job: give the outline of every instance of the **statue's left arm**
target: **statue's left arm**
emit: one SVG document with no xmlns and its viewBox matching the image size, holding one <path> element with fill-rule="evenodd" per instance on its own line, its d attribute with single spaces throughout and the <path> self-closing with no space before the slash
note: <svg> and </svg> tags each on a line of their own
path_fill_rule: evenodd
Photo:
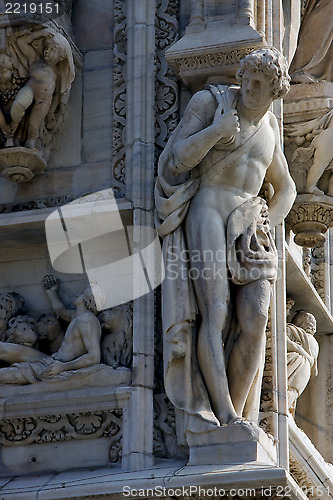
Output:
<svg viewBox="0 0 333 500">
<path fill-rule="evenodd" d="M 297 193 L 294 182 L 290 175 L 287 162 L 280 144 L 280 135 L 277 122 L 275 116 L 269 112 L 269 118 L 270 124 L 274 132 L 275 142 L 275 148 L 272 161 L 266 172 L 266 180 L 272 184 L 274 190 L 274 194 L 268 204 L 269 206 L 269 215 L 271 227 L 274 227 L 283 221 L 291 209 Z"/>
</svg>

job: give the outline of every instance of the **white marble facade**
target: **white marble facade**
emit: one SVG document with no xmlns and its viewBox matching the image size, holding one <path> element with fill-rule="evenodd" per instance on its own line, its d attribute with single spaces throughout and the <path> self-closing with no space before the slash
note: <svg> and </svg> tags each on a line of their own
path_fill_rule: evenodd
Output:
<svg viewBox="0 0 333 500">
<path fill-rule="evenodd" d="M 333 498 L 333 347 L 332 256 L 333 192 L 331 176 L 332 54 L 332 0 L 218 0 L 81 0 L 51 2 L 62 9 L 46 18 L 27 11 L 15 16 L 0 6 L 0 237 L 0 497 L 5 499 L 204 498 Z M 165 258 L 168 249 L 229 252 L 223 280 L 197 284 L 193 278 L 194 270 L 203 271 L 193 258 L 185 262 L 193 277 L 167 284 L 157 266 L 162 244 Z M 99 276 L 108 281 L 107 264 L 118 261 L 111 296 L 125 297 L 124 282 L 129 283 L 134 300 L 109 306 Z M 252 247 L 261 275 L 251 281 L 241 276 L 239 250 L 247 257 Z M 134 255 L 142 256 L 136 265 L 145 270 L 138 281 L 123 263 L 135 261 Z M 225 322 L 236 323 L 232 340 L 221 337 Z M 219 218 L 211 215 L 217 202 Z M 230 154 L 229 165 L 221 158 Z M 230 313 L 230 304 L 239 311 Z"/>
</svg>

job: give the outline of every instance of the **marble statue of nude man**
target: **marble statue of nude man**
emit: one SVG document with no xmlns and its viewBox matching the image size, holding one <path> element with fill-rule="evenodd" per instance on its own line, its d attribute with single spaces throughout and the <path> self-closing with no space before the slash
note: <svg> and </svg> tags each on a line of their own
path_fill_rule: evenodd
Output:
<svg viewBox="0 0 333 500">
<path fill-rule="evenodd" d="M 296 193 L 281 146 L 277 120 L 269 108 L 274 100 L 284 96 L 289 87 L 286 61 L 277 50 L 265 48 L 251 53 L 242 60 L 237 76 L 240 86 L 211 85 L 196 93 L 189 102 L 182 119 L 161 156 L 155 193 L 158 232 L 164 239 L 163 250 L 167 275 L 162 285 L 162 314 L 164 337 L 165 388 L 169 398 L 185 418 L 184 429 L 194 432 L 205 432 L 222 425 L 237 422 L 244 418 L 257 423 L 262 372 L 264 362 L 265 332 L 271 293 L 271 283 L 275 280 L 277 259 L 275 246 L 269 229 L 283 221 L 292 206 Z M 257 196 L 265 180 L 273 186 L 274 193 L 268 204 Z"/>
<path fill-rule="evenodd" d="M 0 384 L 26 384 L 49 379 L 65 371 L 74 370 L 91 366 L 100 363 L 101 355 L 100 343 L 101 339 L 101 327 L 96 315 L 97 311 L 94 300 L 94 296 L 89 286 L 74 302 L 76 309 L 66 309 L 63 303 L 57 295 L 58 282 L 54 280 L 52 276 L 46 276 L 43 281 L 45 287 L 53 308 L 57 315 L 70 323 L 63 340 L 58 351 L 50 356 L 30 347 L 0 342 L 0 359 L 13 364 L 9 367 L 0 369 Z M 95 290 L 95 294 L 100 292 Z"/>
</svg>

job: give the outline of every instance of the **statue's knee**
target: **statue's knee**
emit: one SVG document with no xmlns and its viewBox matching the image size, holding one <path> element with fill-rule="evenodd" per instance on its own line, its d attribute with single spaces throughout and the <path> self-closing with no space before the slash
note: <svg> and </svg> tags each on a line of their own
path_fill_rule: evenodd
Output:
<svg viewBox="0 0 333 500">
<path fill-rule="evenodd" d="M 19 92 L 15 98 L 12 105 L 10 112 L 12 120 L 17 123 L 21 120 L 27 108 L 32 104 L 33 100 L 33 93 L 31 87 L 23 87 Z"/>
</svg>

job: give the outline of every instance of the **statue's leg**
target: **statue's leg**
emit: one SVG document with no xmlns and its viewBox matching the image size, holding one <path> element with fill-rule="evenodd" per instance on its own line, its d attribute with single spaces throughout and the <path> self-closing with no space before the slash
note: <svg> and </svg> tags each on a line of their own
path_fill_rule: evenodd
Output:
<svg viewBox="0 0 333 500">
<path fill-rule="evenodd" d="M 209 396 L 213 411 L 221 424 L 229 423 L 237 418 L 237 416 L 230 397 L 225 365 L 222 337 L 222 332 L 227 320 L 229 305 L 229 287 L 225 257 L 225 229 L 220 216 L 213 210 L 206 207 L 199 215 L 196 211 L 193 217 L 188 216 L 186 224 L 186 235 L 191 256 L 190 275 L 194 286 L 197 302 L 202 319 L 198 336 L 197 354 L 199 365 Z"/>
<path fill-rule="evenodd" d="M 314 155 L 313 164 L 309 170 L 307 177 L 306 188 L 306 192 L 318 194 L 323 194 L 323 192 L 318 188 L 317 184 L 325 170 L 333 159 L 333 129 L 330 127 L 319 134 L 314 141 L 315 151 Z"/>
<path fill-rule="evenodd" d="M 29 120 L 28 132 L 26 146 L 29 148 L 34 148 L 37 140 L 39 131 L 46 117 L 51 105 L 51 100 L 45 102 L 41 102 L 35 103 L 32 108 Z"/>
<path fill-rule="evenodd" d="M 16 130 L 24 115 L 27 108 L 32 104 L 33 100 L 33 91 L 29 85 L 25 85 L 18 93 L 15 98 L 12 104 L 10 112 L 12 121 L 12 131 L 14 134 Z"/>
<path fill-rule="evenodd" d="M 231 351 L 227 369 L 231 397 L 238 416 L 243 416 L 243 410 L 256 375 L 261 370 L 264 359 L 263 353 L 265 348 L 266 338 L 265 330 L 267 322 L 270 299 L 270 294 L 271 284 L 266 280 L 260 280 L 238 287 L 237 302 L 237 315 L 241 331 Z M 253 401 L 253 405 L 258 406 L 258 401 Z M 247 407 L 247 413 L 251 413 L 251 409 Z"/>
<path fill-rule="evenodd" d="M 7 368 L 1 368 L 0 371 L 0 384 L 27 384 L 27 381 L 23 376 L 20 371 L 17 367 L 9 367 Z"/>
<path fill-rule="evenodd" d="M 49 356 L 31 347 L 7 342 L 0 342 L 0 359 L 9 363 L 27 362 L 31 362 L 39 360 L 43 358 L 48 358 Z"/>
</svg>

